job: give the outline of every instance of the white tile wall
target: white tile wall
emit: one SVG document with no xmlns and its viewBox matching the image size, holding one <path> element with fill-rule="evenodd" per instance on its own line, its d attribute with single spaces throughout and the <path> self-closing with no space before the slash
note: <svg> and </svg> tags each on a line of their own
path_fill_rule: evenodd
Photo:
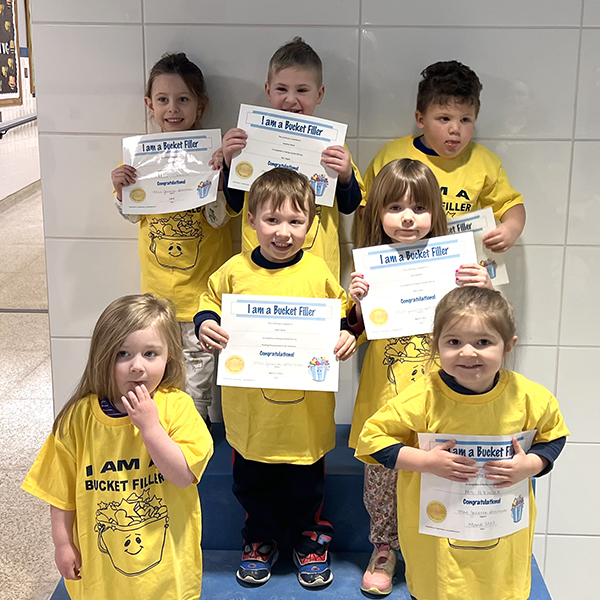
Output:
<svg viewBox="0 0 600 600">
<path fill-rule="evenodd" d="M 57 406 L 64 401 L 79 376 L 94 319 L 110 299 L 139 288 L 135 227 L 120 221 L 110 205 L 110 171 L 119 160 L 119 136 L 146 131 L 143 91 L 147 68 L 165 51 L 183 50 L 203 68 L 214 106 L 206 125 L 230 128 L 236 121 L 239 101 L 262 104 L 268 59 L 277 46 L 295 35 L 303 35 L 324 60 L 326 93 L 317 115 L 348 122 L 354 159 L 363 171 L 380 146 L 391 138 L 414 132 L 414 106 L 420 70 L 436 60 L 459 59 L 476 69 L 484 85 L 476 136 L 501 157 L 514 186 L 525 194 L 529 222 L 521 241 L 507 256 L 512 281 L 506 290 L 518 313 L 520 345 L 512 358 L 518 370 L 556 391 L 573 434 L 552 475 L 538 482 L 539 517 L 533 546 L 555 600 L 597 597 L 596 565 L 600 560 L 600 528 L 597 514 L 598 480 L 582 470 L 600 461 L 600 436 L 597 429 L 599 399 L 594 375 L 600 352 L 600 296 L 597 173 L 600 156 L 599 94 L 600 0 L 547 1 L 437 0 L 339 0 L 335 2 L 255 0 L 192 1 L 110 0 L 91 9 L 84 3 L 63 0 L 53 3 L 33 3 L 38 83 L 55 393 Z M 361 363 L 359 357 L 344 365 L 336 415 L 339 421 L 349 421 Z M 343 223 L 343 240 L 351 240 L 352 223 Z M 342 247 L 344 257 L 350 257 L 350 243 Z M 346 258 L 344 278 L 351 268 Z"/>
</svg>

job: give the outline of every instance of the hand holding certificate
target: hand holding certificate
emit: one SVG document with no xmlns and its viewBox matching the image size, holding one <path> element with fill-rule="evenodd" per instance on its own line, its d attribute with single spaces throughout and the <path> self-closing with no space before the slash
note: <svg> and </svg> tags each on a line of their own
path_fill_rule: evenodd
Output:
<svg viewBox="0 0 600 600">
<path fill-rule="evenodd" d="M 241 387 L 315 391 L 337 391 L 339 382 L 339 364 L 333 351 L 340 336 L 341 301 L 337 299 L 324 299 L 223 294 L 221 325 L 230 337 L 225 349 L 219 354 L 217 384 Z"/>
<path fill-rule="evenodd" d="M 177 212 L 196 208 L 216 200 L 220 171 L 211 169 L 210 162 L 213 152 L 221 146 L 221 130 L 198 130 L 178 133 L 167 133 L 128 137 L 123 139 L 123 162 L 136 168 L 137 179 L 135 184 L 122 188 L 123 214 L 159 214 Z"/>
<path fill-rule="evenodd" d="M 435 307 L 444 295 L 456 287 L 455 273 L 461 265 L 476 262 L 476 253 L 472 233 L 426 239 L 410 244 L 394 244 L 363 248 L 353 250 L 355 269 L 363 274 L 370 287 L 368 295 L 360 302 L 368 339 L 380 339 L 427 333 L 431 331 Z"/>
<path fill-rule="evenodd" d="M 324 166 L 321 160 L 322 151 L 331 146 L 344 144 L 347 125 L 311 116 L 301 115 L 274 109 L 252 106 L 241 104 L 237 127 L 243 129 L 248 135 L 245 148 L 232 159 L 229 181 L 230 187 L 247 191 L 258 176 L 274 167 L 285 167 L 306 175 L 314 189 L 317 203 L 327 206 L 333 206 L 338 175 L 334 170 Z"/>
<path fill-rule="evenodd" d="M 535 430 L 504 436 L 474 436 L 419 433 L 419 448 L 427 450 L 451 440 L 457 440 L 450 452 L 475 460 L 480 472 L 466 483 L 445 479 L 430 473 L 421 473 L 419 533 L 470 541 L 480 541 L 506 536 L 529 526 L 529 481 L 525 479 L 514 485 L 502 488 L 494 487 L 494 483 L 485 477 L 484 464 L 496 460 L 510 460 L 514 453 L 512 438 L 516 437 L 524 451 L 529 450 L 535 436 Z"/>
</svg>

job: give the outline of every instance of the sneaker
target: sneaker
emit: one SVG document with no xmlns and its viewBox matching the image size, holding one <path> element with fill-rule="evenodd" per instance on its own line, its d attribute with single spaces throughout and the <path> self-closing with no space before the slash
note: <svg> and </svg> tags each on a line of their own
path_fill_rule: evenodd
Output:
<svg viewBox="0 0 600 600">
<path fill-rule="evenodd" d="M 396 567 L 397 561 L 397 556 L 395 551 L 390 548 L 386 543 L 381 545 L 376 545 L 371 557 L 367 568 L 363 576 L 361 586 L 361 590 L 372 595 L 388 595 L 392 590 L 392 582 Z"/>
<path fill-rule="evenodd" d="M 254 543 L 246 543 L 244 549 L 241 563 L 236 573 L 236 577 L 242 582 L 253 585 L 260 585 L 265 583 L 271 578 L 271 568 L 279 556 L 279 552 L 275 541 L 271 540 L 269 541 Z"/>
<path fill-rule="evenodd" d="M 328 555 L 328 549 L 331 537 L 324 534 L 317 534 L 315 531 L 305 534 L 315 542 L 315 551 L 308 554 L 304 554 L 294 550 L 293 556 L 295 565 L 298 569 L 298 580 L 301 585 L 308 588 L 321 587 L 329 584 L 333 579 L 333 574 L 329 566 Z"/>
</svg>

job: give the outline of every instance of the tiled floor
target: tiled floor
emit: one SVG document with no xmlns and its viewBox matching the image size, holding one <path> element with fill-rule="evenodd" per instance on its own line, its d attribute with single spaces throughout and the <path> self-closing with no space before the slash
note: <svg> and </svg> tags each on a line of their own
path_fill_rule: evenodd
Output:
<svg viewBox="0 0 600 600">
<path fill-rule="evenodd" d="M 0 213 L 0 525 L 0 600 L 43 600 L 49 596 L 60 578 L 54 563 L 48 506 L 20 490 L 20 484 L 51 428 L 53 419 L 48 318 L 41 195 L 38 190 Z"/>
</svg>

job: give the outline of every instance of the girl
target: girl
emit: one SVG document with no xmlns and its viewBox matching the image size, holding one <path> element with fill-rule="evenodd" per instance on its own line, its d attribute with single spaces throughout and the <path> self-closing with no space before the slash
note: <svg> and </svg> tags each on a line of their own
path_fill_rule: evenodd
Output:
<svg viewBox="0 0 600 600">
<path fill-rule="evenodd" d="M 219 229 L 209 226 L 215 221 L 205 215 L 204 207 L 176 213 L 144 216 L 122 215 L 128 220 L 139 223 L 139 252 L 141 267 L 141 287 L 143 292 L 149 292 L 172 300 L 175 304 L 180 325 L 187 371 L 186 388 L 200 413 L 209 425 L 208 408 L 211 404 L 214 363 L 213 353 L 201 349 L 195 336 L 192 320 L 197 310 L 200 296 L 207 288 L 208 277 L 232 255 L 229 226 Z M 184 53 L 164 55 L 151 69 L 146 89 L 145 104 L 162 132 L 179 132 L 199 128 L 201 118 L 209 104 L 203 73 Z M 129 165 L 121 165 L 111 173 L 117 207 L 121 213 L 122 188 L 136 182 L 136 170 Z"/>
<path fill-rule="evenodd" d="M 179 327 L 172 302 L 148 294 L 141 296 L 125 296 L 111 303 L 101 315 L 93 332 L 87 365 L 76 391 L 57 417 L 51 433 L 23 483 L 24 490 L 51 504 L 51 519 L 56 563 L 72 600 L 107 600 L 120 597 L 180 600 L 197 599 L 200 594 L 202 566 L 200 549 L 201 513 L 196 486 L 213 451 L 212 439 L 189 396 L 179 390 L 185 379 L 185 368 Z"/>
<path fill-rule="evenodd" d="M 391 161 L 380 171 L 373 184 L 363 217 L 360 246 L 369 246 L 390 243 L 409 243 L 425 238 L 447 234 L 447 225 L 438 182 L 429 168 L 421 162 L 409 159 Z M 371 341 L 365 357 L 354 412 L 349 442 L 350 447 L 355 448 L 359 434 L 366 420 L 388 401 L 425 374 L 425 360 L 430 345 L 427 334 L 395 338 Z M 371 519 L 370 540 L 374 545 L 373 554 L 363 577 L 361 588 L 368 593 L 383 595 L 391 593 L 398 548 L 396 505 L 396 472 L 380 465 L 365 465 L 364 502 Z M 360 301 L 366 296 L 369 286 L 361 274 L 356 272 L 351 275 L 350 294 L 356 305 L 355 315 L 351 314 L 349 323 L 357 322 L 359 334 L 363 327 Z M 457 285 L 492 286 L 485 268 L 475 264 L 461 266 L 456 275 Z"/>
<path fill-rule="evenodd" d="M 498 488 L 508 487 L 533 476 L 541 476 L 550 471 L 569 434 L 555 398 L 548 390 L 516 373 L 500 369 L 502 361 L 516 343 L 514 314 L 510 305 L 498 292 L 483 288 L 466 287 L 453 290 L 436 306 L 429 361 L 433 364 L 437 355 L 442 369 L 428 375 L 391 400 L 366 422 L 358 441 L 356 456 L 364 461 L 382 460 L 387 466 L 398 468 L 398 525 L 403 557 L 406 563 L 406 579 L 409 591 L 418 600 L 525 600 L 530 596 L 532 546 L 536 511 L 531 482 L 529 486 L 530 513 L 528 527 L 504 537 L 478 542 L 449 539 L 419 533 L 420 472 L 428 472 L 453 481 L 466 482 L 477 473 L 474 460 L 449 452 L 456 442 L 449 441 L 429 451 L 419 449 L 416 434 L 420 432 L 493 436 L 514 434 L 521 431 L 536 430 L 534 442 L 526 454 L 516 439 L 512 441 L 514 452 L 513 459 L 489 461 L 484 467 L 486 477 Z"/>
</svg>

